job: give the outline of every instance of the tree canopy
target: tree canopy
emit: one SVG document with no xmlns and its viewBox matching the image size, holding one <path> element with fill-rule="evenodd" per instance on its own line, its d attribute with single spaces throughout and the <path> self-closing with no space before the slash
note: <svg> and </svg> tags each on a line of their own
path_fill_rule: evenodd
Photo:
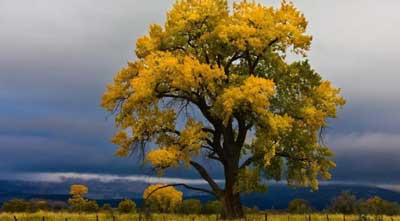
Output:
<svg viewBox="0 0 400 221">
<path fill-rule="evenodd" d="M 88 193 L 88 189 L 85 185 L 77 184 L 73 184 L 75 185 L 71 185 L 70 190 L 70 195 L 72 195 L 74 197 L 82 197 L 82 198 Z"/>
<path fill-rule="evenodd" d="M 88 192 L 88 188 L 84 185 L 78 184 L 73 184 L 75 185 L 71 185 L 70 190 L 71 198 L 68 199 L 68 203 L 70 204 L 71 208 L 69 208 L 73 211 L 77 211 L 80 212 L 85 211 L 89 212 L 90 211 L 98 210 L 98 206 L 96 202 L 94 201 L 89 201 L 84 198 L 85 196 Z"/>
<path fill-rule="evenodd" d="M 334 155 L 320 139 L 321 132 L 328 126 L 328 118 L 335 118 L 339 107 L 345 104 L 339 90 L 312 69 L 307 59 L 307 52 L 310 48 L 312 37 L 306 33 L 308 23 L 305 17 L 292 3 L 285 1 L 277 8 L 248 1 L 234 2 L 231 10 L 227 0 L 177 0 L 169 12 L 164 25 L 151 24 L 148 35 L 138 38 L 135 51 L 137 59 L 118 72 L 102 97 L 102 106 L 115 115 L 116 126 L 119 130 L 111 141 L 119 146 L 116 155 L 127 156 L 138 149 L 144 151 L 146 160 L 162 175 L 163 170 L 183 164 L 198 171 L 199 175 L 207 181 L 211 188 L 201 190 L 214 195 L 223 202 L 225 209 L 235 210 L 238 206 L 228 204 L 238 204 L 240 193 L 266 189 L 264 179 L 280 180 L 285 177 L 289 185 L 318 187 L 318 178 L 330 179 L 330 169 L 336 166 L 330 158 Z M 220 162 L 224 169 L 225 179 L 225 188 L 218 187 L 204 166 L 195 157 L 205 155 L 208 159 Z M 158 148 L 146 150 L 146 143 L 155 143 Z M 287 56 L 300 58 L 289 63 Z"/>
<path fill-rule="evenodd" d="M 307 200 L 301 199 L 295 199 L 291 201 L 290 201 L 288 205 L 288 210 L 290 213 L 303 214 L 312 212 L 312 209 L 310 204 Z"/>
<path fill-rule="evenodd" d="M 183 194 L 182 192 L 175 189 L 174 187 L 163 184 L 153 184 L 155 185 L 151 185 L 147 188 L 145 190 L 143 194 L 143 198 L 145 201 L 144 203 L 151 209 L 155 210 L 159 212 L 171 212 L 176 211 L 183 198 Z"/>
<path fill-rule="evenodd" d="M 329 208 L 329 211 L 332 212 L 340 213 L 345 214 L 352 214 L 356 213 L 357 209 L 357 207 L 359 203 L 355 195 L 349 192 L 342 192 L 342 193 L 333 199 Z"/>
<path fill-rule="evenodd" d="M 119 201 L 118 207 L 118 211 L 121 213 L 131 213 L 136 211 L 136 203 L 133 201 L 129 199 L 126 199 L 124 200 L 120 202 Z"/>
</svg>

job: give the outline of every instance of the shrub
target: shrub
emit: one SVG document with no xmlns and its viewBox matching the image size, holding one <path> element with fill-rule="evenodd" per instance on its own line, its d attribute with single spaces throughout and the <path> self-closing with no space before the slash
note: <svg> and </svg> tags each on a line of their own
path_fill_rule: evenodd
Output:
<svg viewBox="0 0 400 221">
<path fill-rule="evenodd" d="M 121 213 L 130 213 L 135 212 L 136 207 L 136 203 L 134 201 L 127 199 L 126 199 L 122 201 L 118 204 L 118 211 Z"/>
<path fill-rule="evenodd" d="M 163 184 L 156 184 L 148 186 L 143 194 L 143 199 L 145 199 L 145 203 L 146 207 L 150 209 L 153 212 L 159 212 L 163 213 L 172 212 L 176 212 L 179 206 L 182 201 L 183 193 L 172 186 L 166 186 Z"/>
<path fill-rule="evenodd" d="M 90 201 L 86 201 L 83 205 L 83 208 L 82 208 L 84 212 L 91 213 L 95 213 L 99 211 L 99 207 L 96 201 L 94 200 L 88 200 Z"/>
<path fill-rule="evenodd" d="M 101 211 L 106 212 L 112 212 L 113 208 L 112 209 L 111 205 L 106 203 L 106 204 L 103 205 L 101 209 Z"/>
<path fill-rule="evenodd" d="M 291 213 L 301 214 L 310 213 L 312 210 L 310 205 L 309 202 L 303 199 L 295 199 L 291 201 L 288 206 L 288 211 Z"/>
<path fill-rule="evenodd" d="M 357 208 L 357 204 L 358 204 L 356 196 L 348 192 L 342 192 L 340 195 L 333 199 L 328 209 L 330 212 L 337 213 L 348 214 L 352 214 L 356 213 Z"/>
<path fill-rule="evenodd" d="M 27 201 L 22 199 L 13 199 L 9 201 L 4 203 L 2 207 L 2 210 L 5 212 L 30 212 L 31 208 L 31 204 Z"/>
<path fill-rule="evenodd" d="M 200 201 L 195 199 L 189 199 L 182 201 L 182 202 L 179 206 L 178 212 L 185 214 L 199 214 L 201 211 L 202 206 Z"/>
<path fill-rule="evenodd" d="M 207 214 L 220 214 L 222 211 L 222 206 L 220 201 L 208 201 L 202 208 L 202 213 Z"/>
</svg>

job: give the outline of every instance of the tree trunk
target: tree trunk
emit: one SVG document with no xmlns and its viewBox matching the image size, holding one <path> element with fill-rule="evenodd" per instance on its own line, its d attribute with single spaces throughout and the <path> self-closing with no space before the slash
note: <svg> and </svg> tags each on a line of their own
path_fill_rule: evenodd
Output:
<svg viewBox="0 0 400 221">
<path fill-rule="evenodd" d="M 244 217 L 244 214 L 242 205 L 240 199 L 240 194 L 231 192 L 232 193 L 226 192 L 222 198 L 220 200 L 222 204 L 223 209 L 222 216 L 223 219 L 239 219 Z"/>
<path fill-rule="evenodd" d="M 224 166 L 225 178 L 225 189 L 221 197 L 219 197 L 222 204 L 223 209 L 222 218 L 225 219 L 239 219 L 244 217 L 244 213 L 240 199 L 240 193 L 235 191 L 235 184 L 237 181 L 239 169 L 238 168 L 239 157 L 232 155 L 231 157 L 232 161 L 227 161 Z M 233 150 L 232 152 L 229 154 L 232 154 Z"/>
</svg>

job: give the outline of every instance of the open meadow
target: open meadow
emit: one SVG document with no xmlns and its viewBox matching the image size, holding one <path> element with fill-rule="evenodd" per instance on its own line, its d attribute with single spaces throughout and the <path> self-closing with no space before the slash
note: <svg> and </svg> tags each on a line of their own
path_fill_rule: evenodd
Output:
<svg viewBox="0 0 400 221">
<path fill-rule="evenodd" d="M 220 215 L 187 215 L 165 214 L 153 214 L 149 215 L 141 214 L 122 214 L 100 213 L 96 214 L 74 213 L 63 213 L 41 212 L 35 213 L 0 213 L 0 221 L 141 221 L 139 220 L 148 221 L 216 221 L 221 220 Z M 316 213 L 314 214 L 251 214 L 240 220 L 243 221 L 368 221 L 366 220 L 375 221 L 400 221 L 400 216 L 353 215 L 329 214 Z"/>
</svg>

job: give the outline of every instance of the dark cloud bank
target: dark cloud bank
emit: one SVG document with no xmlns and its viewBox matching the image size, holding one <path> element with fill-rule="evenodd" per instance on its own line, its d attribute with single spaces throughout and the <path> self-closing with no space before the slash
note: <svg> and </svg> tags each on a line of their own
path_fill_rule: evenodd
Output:
<svg viewBox="0 0 400 221">
<path fill-rule="evenodd" d="M 118 159 L 113 154 L 114 148 L 108 141 L 113 132 L 112 119 L 98 105 L 106 83 L 110 82 L 115 72 L 125 65 L 128 60 L 133 59 L 134 40 L 146 32 L 148 24 L 163 21 L 165 13 L 173 1 L 154 0 L 150 2 L 135 0 L 124 1 L 114 4 L 109 1 L 19 1 L 5 0 L 0 3 L 0 173 L 21 172 L 76 172 L 85 173 L 136 174 L 143 173 L 135 159 Z M 348 103 L 328 129 L 327 142 L 336 153 L 335 159 L 338 166 L 334 171 L 334 180 L 347 181 L 400 183 L 400 178 L 400 126 L 400 89 L 397 85 L 400 79 L 398 63 L 400 31 L 396 28 L 400 26 L 400 15 L 394 10 L 400 7 L 400 2 L 387 0 L 378 3 L 371 0 L 356 0 L 351 2 L 343 0 L 334 2 L 318 1 L 294 1 L 310 20 L 310 33 L 315 36 L 310 59 L 316 70 L 342 88 Z M 170 172 L 171 176 L 196 177 L 192 172 Z"/>
</svg>

